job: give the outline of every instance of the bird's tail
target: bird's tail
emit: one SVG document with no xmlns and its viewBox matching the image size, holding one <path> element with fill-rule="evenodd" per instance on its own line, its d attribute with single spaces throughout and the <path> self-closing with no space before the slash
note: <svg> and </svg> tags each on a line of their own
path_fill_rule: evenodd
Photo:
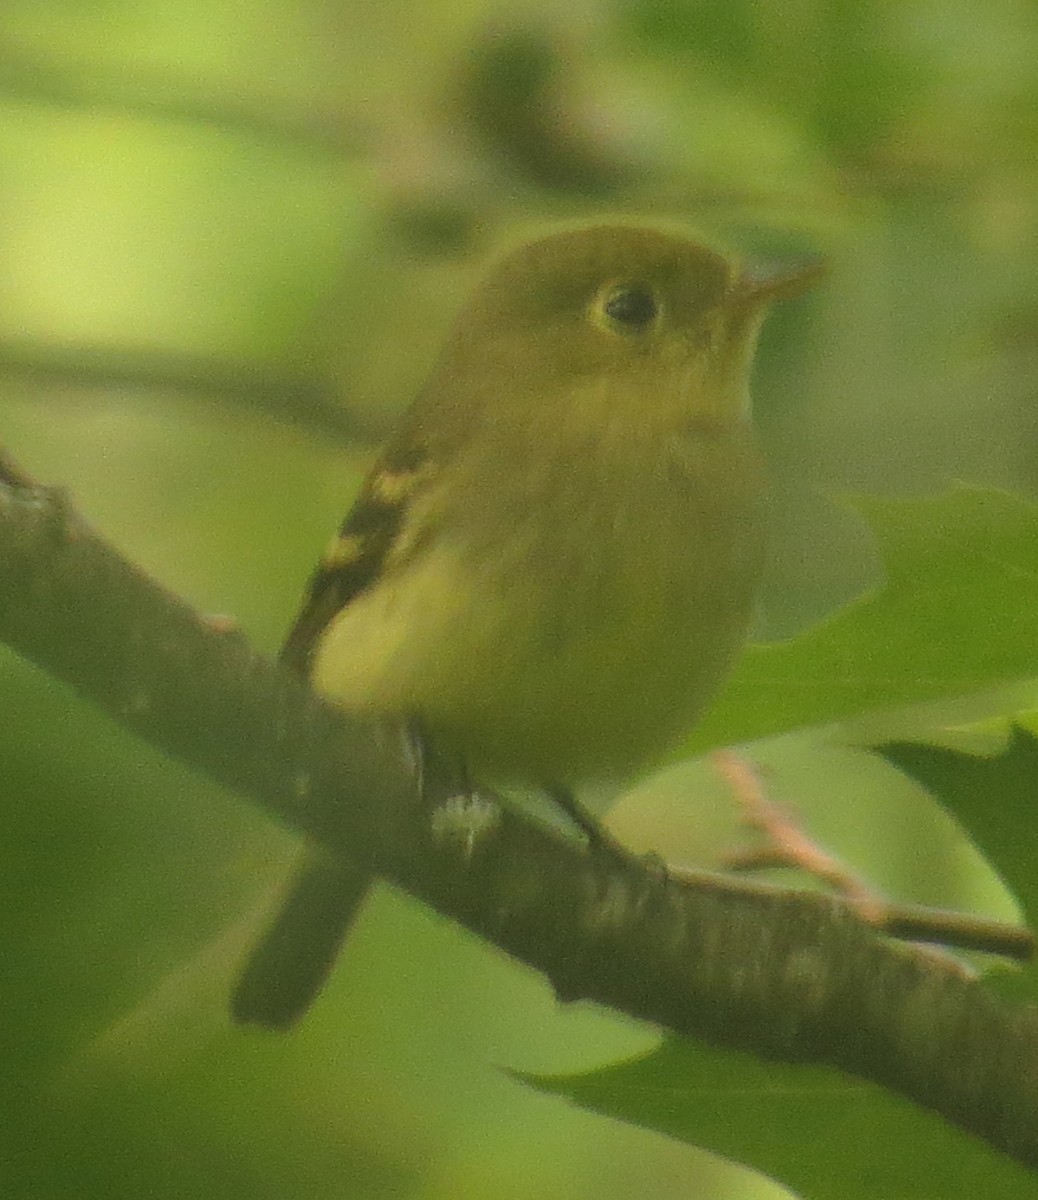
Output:
<svg viewBox="0 0 1038 1200">
<path fill-rule="evenodd" d="M 231 996 L 231 1014 L 236 1022 L 280 1030 L 290 1028 L 305 1014 L 321 990 L 333 966 L 338 952 L 373 880 L 371 874 L 324 855 L 315 848 L 308 848 L 293 878 L 288 896 L 267 932 L 253 950 Z"/>
</svg>

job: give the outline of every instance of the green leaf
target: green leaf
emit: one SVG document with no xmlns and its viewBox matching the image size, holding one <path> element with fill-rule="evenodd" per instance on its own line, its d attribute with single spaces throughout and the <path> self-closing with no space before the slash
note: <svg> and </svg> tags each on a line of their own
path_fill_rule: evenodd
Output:
<svg viewBox="0 0 1038 1200">
<path fill-rule="evenodd" d="M 674 1039 L 639 1059 L 577 1075 L 520 1076 L 542 1091 L 565 1096 L 583 1108 L 655 1130 L 753 1168 L 811 1200 L 949 1200 L 953 1197 L 982 1197 L 986 1200 L 1014 1200 L 1038 1195 L 1038 1182 L 1029 1171 L 923 1109 L 830 1069 L 766 1063 L 744 1053 L 722 1050 Z"/>
<path fill-rule="evenodd" d="M 696 736 L 695 748 L 751 740 L 892 708 L 975 693 L 1038 675 L 1038 507 L 1010 494 L 963 487 L 933 499 L 908 501 L 856 499 L 853 506 L 868 520 L 880 545 L 886 569 L 886 583 L 792 641 L 751 647 L 723 696 Z M 766 1063 L 748 1055 L 674 1040 L 642 1059 L 582 1074 L 530 1079 L 540 1089 L 567 1096 L 581 1106 L 679 1138 L 756 1169 L 812 1200 L 871 1198 L 1030 1197 L 1038 1194 L 1034 1175 L 926 1110 L 829 1068 Z M 1033 917 L 1038 913 L 1038 824 L 1035 820 L 1038 740 L 1019 730 L 1002 753 L 987 758 L 926 746 L 892 745 L 879 748 L 884 757 L 925 785 L 950 808 Z M 1021 976 L 1022 987 L 1034 989 L 1030 976 Z"/>
<path fill-rule="evenodd" d="M 1000 752 L 989 755 L 968 753 L 949 748 L 919 743 L 891 743 L 875 747 L 876 752 L 924 787 L 954 815 L 986 858 L 994 865 L 1023 910 L 1029 926 L 1038 928 L 1038 877 L 1034 868 L 1038 860 L 1038 739 L 1024 729 L 1014 725 L 1008 744 Z"/>
<path fill-rule="evenodd" d="M 888 580 L 880 590 L 855 602 L 791 641 L 750 647 L 722 696 L 696 732 L 693 745 L 698 750 L 762 738 L 804 726 L 826 724 L 872 711 L 968 694 L 1038 675 L 1038 507 L 1020 497 L 998 491 L 961 487 L 933 499 L 901 501 L 855 498 L 852 505 L 871 523 L 883 553 Z"/>
</svg>

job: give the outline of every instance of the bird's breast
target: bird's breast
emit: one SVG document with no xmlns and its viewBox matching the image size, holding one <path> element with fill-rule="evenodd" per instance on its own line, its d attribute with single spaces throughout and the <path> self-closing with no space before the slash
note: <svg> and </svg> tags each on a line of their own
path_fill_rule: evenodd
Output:
<svg viewBox="0 0 1038 1200">
<path fill-rule="evenodd" d="M 652 454 L 622 456 L 627 474 L 605 459 L 596 471 L 568 471 L 568 456 L 541 455 L 529 477 L 474 487 L 482 507 L 468 511 L 464 487 L 445 489 L 452 503 L 437 514 L 436 535 L 425 540 L 398 575 L 353 602 L 327 632 L 315 666 L 315 685 L 350 708 L 418 717 L 433 734 L 464 754 L 477 772 L 498 780 L 537 784 L 622 779 L 687 733 L 714 694 L 746 634 L 760 570 L 761 536 L 759 470 L 747 434 L 738 429 L 725 437 L 695 431 L 656 445 Z"/>
</svg>

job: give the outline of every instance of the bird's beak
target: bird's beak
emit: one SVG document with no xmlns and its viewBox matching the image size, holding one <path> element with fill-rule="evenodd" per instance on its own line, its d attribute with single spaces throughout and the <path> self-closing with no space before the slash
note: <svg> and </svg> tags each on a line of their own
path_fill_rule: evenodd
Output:
<svg viewBox="0 0 1038 1200">
<path fill-rule="evenodd" d="M 771 301 L 790 298 L 799 295 L 813 286 L 826 272 L 826 265 L 820 258 L 806 258 L 801 260 L 787 261 L 760 261 L 746 265 L 735 282 L 732 291 L 732 297 L 736 302 L 755 308 Z"/>
</svg>

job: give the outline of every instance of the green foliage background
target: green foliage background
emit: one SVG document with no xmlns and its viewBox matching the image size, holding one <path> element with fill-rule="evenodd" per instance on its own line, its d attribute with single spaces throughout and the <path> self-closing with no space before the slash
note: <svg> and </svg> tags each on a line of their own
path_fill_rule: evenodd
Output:
<svg viewBox="0 0 1038 1200">
<path fill-rule="evenodd" d="M 755 390 L 759 423 L 774 473 L 776 539 L 761 636 L 788 636 L 885 578 L 862 512 L 834 500 L 842 492 L 928 496 L 956 480 L 1035 492 L 1038 371 L 1038 11 L 1021 3 L 661 0 L 572 4 L 231 0 L 5 0 L 0 17 L 0 439 L 38 478 L 66 484 L 86 514 L 134 559 L 208 612 L 232 613 L 260 646 L 275 649 L 314 557 L 341 515 L 371 449 L 408 399 L 486 251 L 540 220 L 624 213 L 678 217 L 750 253 L 821 251 L 833 266 L 824 290 L 775 314 L 766 331 Z M 2 655 L 5 838 L 0 839 L 0 1194 L 16 1197 L 472 1197 L 783 1196 L 778 1186 L 678 1142 L 564 1105 L 499 1070 L 574 1071 L 650 1050 L 655 1035 L 602 1012 L 559 1009 L 541 982 L 398 895 L 379 893 L 322 1003 L 299 1033 L 278 1040 L 228 1029 L 223 1008 L 229 982 L 292 853 L 292 838 L 242 803 L 149 751 L 8 654 Z M 921 605 L 880 608 L 879 634 L 851 618 L 853 705 L 763 716 L 751 734 L 845 716 L 844 726 L 786 735 L 755 747 L 776 792 L 879 885 L 903 897 L 1012 914 L 1012 904 L 948 817 L 907 777 L 847 745 L 902 739 L 1032 704 L 1033 640 L 1022 617 L 999 627 L 1005 593 L 1026 613 L 1033 526 L 1005 518 L 996 529 L 1014 534 L 1014 573 L 988 575 L 978 549 L 964 551 L 961 580 L 942 558 Z M 696 764 L 671 767 L 619 806 L 614 827 L 633 845 L 705 862 L 740 836 L 722 787 Z M 950 683 L 939 708 L 889 708 L 943 694 L 898 690 L 885 670 L 895 632 L 900 664 L 941 660 Z M 822 1196 L 846 1148 L 835 1137 L 805 1147 L 795 1186 Z M 796 679 L 821 666 L 832 625 L 787 648 Z M 695 1103 L 728 1111 L 723 1082 L 704 1085 Z M 924 505 L 886 528 L 939 528 Z M 892 582 L 918 575 L 919 558 L 890 559 Z M 740 706 L 737 679 L 713 726 Z M 884 1117 L 873 1152 L 898 1132 Z"/>
</svg>

